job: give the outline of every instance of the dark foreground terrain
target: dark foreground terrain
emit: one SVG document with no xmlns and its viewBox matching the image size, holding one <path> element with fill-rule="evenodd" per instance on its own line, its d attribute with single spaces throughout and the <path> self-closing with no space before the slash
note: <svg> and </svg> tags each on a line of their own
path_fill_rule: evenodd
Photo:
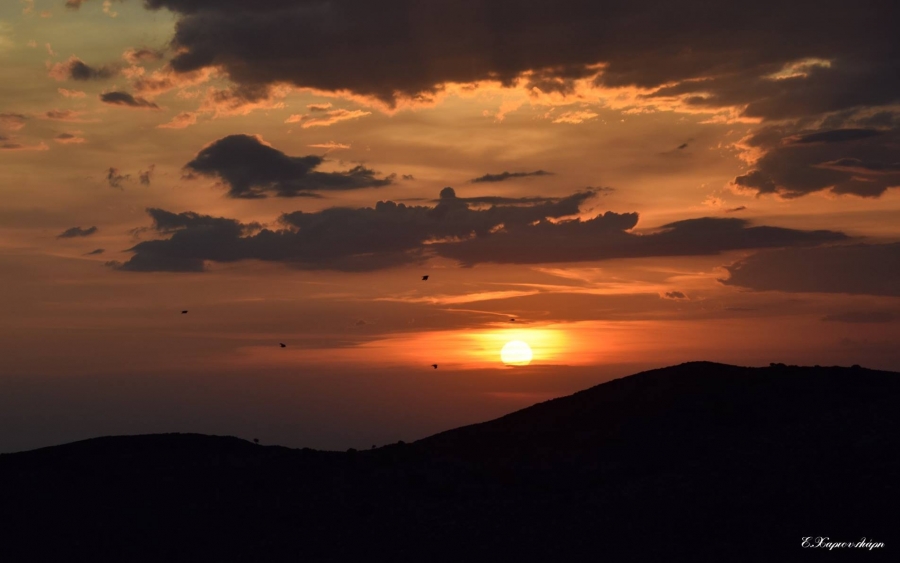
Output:
<svg viewBox="0 0 900 563">
<path fill-rule="evenodd" d="M 809 368 L 784 366 L 756 369 L 708 363 L 690 363 L 616 380 L 567 397 L 545 402 L 493 421 L 445 432 L 411 444 L 399 444 L 361 452 L 326 452 L 257 445 L 235 438 L 184 434 L 108 437 L 0 457 L 0 561 L 455 561 L 716 561 L 900 561 L 900 374 L 855 368 Z M 802 537 L 828 536 L 833 541 L 883 541 L 883 548 L 802 548 Z"/>
</svg>

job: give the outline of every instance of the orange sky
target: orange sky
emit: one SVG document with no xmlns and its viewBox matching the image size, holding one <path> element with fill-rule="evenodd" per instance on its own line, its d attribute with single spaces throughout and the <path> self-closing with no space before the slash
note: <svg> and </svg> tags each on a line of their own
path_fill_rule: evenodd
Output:
<svg viewBox="0 0 900 563">
<path fill-rule="evenodd" d="M 850 365 L 900 370 L 900 290 L 891 282 L 900 271 L 899 97 L 864 88 L 849 106 L 819 107 L 794 93 L 843 84 L 847 61 L 895 64 L 811 34 L 805 50 L 773 54 L 762 45 L 735 44 L 747 64 L 739 69 L 712 60 L 715 42 L 673 48 L 672 76 L 650 76 L 652 46 L 621 39 L 621 44 L 537 54 L 475 12 L 457 62 L 429 34 L 454 33 L 454 18 L 439 24 L 424 12 L 410 14 L 409 46 L 341 74 L 346 57 L 366 58 L 365 20 L 350 39 L 324 35 L 311 51 L 272 55 L 269 69 L 249 46 L 215 46 L 217 58 L 194 69 L 187 57 L 209 47 L 180 30 L 201 30 L 233 16 L 225 4 L 191 13 L 182 0 L 118 2 L 26 0 L 0 5 L 0 358 L 0 395 L 8 423 L 31 433 L 0 432 L 0 452 L 104 434 L 173 430 L 236 434 L 298 446 L 339 448 L 406 439 L 494 416 L 644 368 L 699 359 L 763 366 L 771 362 Z M 504 367 L 499 350 L 514 338 L 529 343 L 535 357 L 528 369 Z M 518 58 L 484 54 L 483 35 L 504 43 Z M 365 70 L 379 61 L 389 97 Z M 382 200 L 408 206 L 390 216 L 374 208 Z M 279 18 L 311 18 L 317 29 L 333 29 L 291 7 Z M 523 2 L 523 19 L 540 3 Z M 578 22 L 560 20 L 574 36 Z M 372 49 L 394 42 L 373 38 Z M 189 263 L 204 271 L 177 271 Z"/>
</svg>

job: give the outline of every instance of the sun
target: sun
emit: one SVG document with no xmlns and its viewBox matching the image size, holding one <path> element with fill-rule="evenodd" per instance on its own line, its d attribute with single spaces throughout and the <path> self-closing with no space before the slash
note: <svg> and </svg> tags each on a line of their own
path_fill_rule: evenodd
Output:
<svg viewBox="0 0 900 563">
<path fill-rule="evenodd" d="M 529 345 L 523 341 L 519 340 L 512 340 L 504 345 L 500 353 L 502 362 L 507 365 L 528 365 L 531 361 L 533 357 L 532 351 Z"/>
</svg>

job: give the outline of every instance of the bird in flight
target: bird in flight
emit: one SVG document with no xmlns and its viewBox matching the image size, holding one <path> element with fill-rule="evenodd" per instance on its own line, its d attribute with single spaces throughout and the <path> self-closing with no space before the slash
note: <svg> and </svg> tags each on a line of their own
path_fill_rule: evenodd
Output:
<svg viewBox="0 0 900 563">
<path fill-rule="evenodd" d="M 510 320 L 509 318 L 510 322 L 514 322 L 517 320 L 514 318 L 510 318 Z"/>
<path fill-rule="evenodd" d="M 281 348 L 285 348 L 286 346 L 287 345 L 283 343 L 279 343 Z"/>
<path fill-rule="evenodd" d="M 422 275 L 422 281 L 426 281 L 430 278 L 429 277 L 428 275 L 424 275 L 423 277 Z"/>
<path fill-rule="evenodd" d="M 438 365 L 436 364 L 432 364 L 432 367 L 435 369 L 439 368 L 438 367 Z"/>
<path fill-rule="evenodd" d="M 183 310 L 182 309 L 181 314 L 187 314 L 188 312 L 187 310 Z"/>
</svg>

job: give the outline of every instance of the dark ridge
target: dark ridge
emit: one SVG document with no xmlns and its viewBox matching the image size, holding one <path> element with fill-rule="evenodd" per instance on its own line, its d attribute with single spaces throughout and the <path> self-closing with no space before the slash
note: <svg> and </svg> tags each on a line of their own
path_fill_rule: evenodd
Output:
<svg viewBox="0 0 900 563">
<path fill-rule="evenodd" d="M 749 368 L 695 361 L 619 379 L 490 421 L 445 432 L 410 444 L 401 443 L 365 451 L 326 452 L 257 445 L 237 438 L 182 434 L 109 437 L 0 456 L 0 519 L 4 524 L 1 551 L 9 561 L 564 561 L 767 561 L 896 560 L 900 539 L 894 514 L 900 501 L 900 374 L 859 368 L 784 366 Z M 802 539 L 824 535 L 836 542 L 883 541 L 884 548 L 802 548 Z"/>
</svg>

